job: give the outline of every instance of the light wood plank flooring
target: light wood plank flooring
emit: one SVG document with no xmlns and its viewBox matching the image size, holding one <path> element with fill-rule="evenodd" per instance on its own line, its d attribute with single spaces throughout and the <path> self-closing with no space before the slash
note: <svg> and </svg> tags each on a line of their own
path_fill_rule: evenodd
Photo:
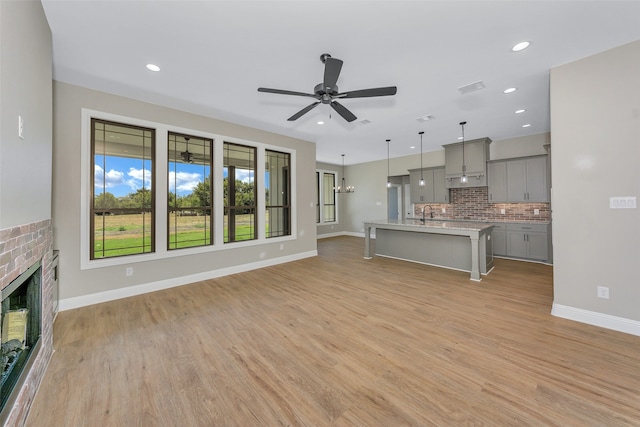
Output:
<svg viewBox="0 0 640 427">
<path fill-rule="evenodd" d="M 319 240 L 319 257 L 60 313 L 54 326 L 54 354 L 27 421 L 29 426 L 518 426 L 640 426 L 640 338 L 550 316 L 553 274 L 551 266 L 497 259 L 495 270 L 480 283 L 469 280 L 469 274 L 384 258 L 362 259 L 364 240 L 353 236 Z"/>
</svg>

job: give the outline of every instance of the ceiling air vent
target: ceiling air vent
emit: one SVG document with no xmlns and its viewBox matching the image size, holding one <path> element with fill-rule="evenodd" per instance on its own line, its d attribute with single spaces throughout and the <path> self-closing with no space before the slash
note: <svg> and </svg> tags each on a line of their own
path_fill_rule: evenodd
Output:
<svg viewBox="0 0 640 427">
<path fill-rule="evenodd" d="M 432 115 L 425 115 L 427 116 L 420 117 L 416 119 L 417 121 L 422 123 L 423 122 L 429 121 L 434 119 L 436 118 Z"/>
<path fill-rule="evenodd" d="M 479 81 L 463 86 L 459 87 L 458 90 L 462 95 L 466 94 L 479 90 L 483 89 L 486 87 L 483 81 Z"/>
</svg>

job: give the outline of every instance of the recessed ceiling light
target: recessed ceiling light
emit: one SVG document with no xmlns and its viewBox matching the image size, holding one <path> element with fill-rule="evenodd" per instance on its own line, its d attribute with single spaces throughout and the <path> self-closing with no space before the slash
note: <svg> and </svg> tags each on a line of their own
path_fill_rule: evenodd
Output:
<svg viewBox="0 0 640 427">
<path fill-rule="evenodd" d="M 520 110 L 516 110 L 515 113 L 516 114 L 520 114 L 525 112 L 527 110 L 523 109 L 518 109 Z"/>
<path fill-rule="evenodd" d="M 156 72 L 160 71 L 160 67 L 154 64 L 147 64 L 146 67 L 148 70 Z"/>
<path fill-rule="evenodd" d="M 531 126 L 531 124 L 526 124 L 521 126 L 524 128 L 526 128 Z"/>
<path fill-rule="evenodd" d="M 503 92 L 503 93 L 508 94 L 516 91 L 517 89 L 512 87 L 512 88 L 505 89 Z"/>
<path fill-rule="evenodd" d="M 323 125 L 324 123 L 324 121 L 318 121 L 317 124 L 319 125 Z"/>
<path fill-rule="evenodd" d="M 417 147 L 414 146 L 410 146 L 410 149 L 414 149 Z"/>
<path fill-rule="evenodd" d="M 530 42 L 526 41 L 524 41 L 518 43 L 512 47 L 512 51 L 516 52 L 521 51 L 525 49 L 530 46 Z"/>
</svg>

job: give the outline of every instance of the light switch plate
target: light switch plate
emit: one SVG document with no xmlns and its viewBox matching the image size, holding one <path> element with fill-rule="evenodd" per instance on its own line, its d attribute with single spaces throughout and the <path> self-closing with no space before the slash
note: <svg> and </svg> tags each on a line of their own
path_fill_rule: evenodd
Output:
<svg viewBox="0 0 640 427">
<path fill-rule="evenodd" d="M 630 196 L 626 197 L 610 197 L 610 209 L 633 209 L 637 208 L 637 202 L 635 196 Z"/>
</svg>

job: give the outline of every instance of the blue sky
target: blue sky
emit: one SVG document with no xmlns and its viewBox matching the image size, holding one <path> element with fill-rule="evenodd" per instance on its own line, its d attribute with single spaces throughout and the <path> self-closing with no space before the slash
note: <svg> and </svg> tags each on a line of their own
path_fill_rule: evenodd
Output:
<svg viewBox="0 0 640 427">
<path fill-rule="evenodd" d="M 134 192 L 143 187 L 150 189 L 151 183 L 150 162 L 143 163 L 140 159 L 106 156 L 106 167 L 102 167 L 102 156 L 96 156 L 95 171 L 95 191 L 96 195 L 102 194 L 103 178 L 105 178 L 106 191 L 117 197 L 121 197 Z M 209 173 L 209 168 L 205 168 L 201 165 L 177 163 L 177 173 L 173 169 L 173 163 L 169 175 L 169 190 L 175 192 L 176 187 L 178 195 L 182 196 L 190 194 L 198 183 L 203 181 Z M 251 178 L 250 172 L 237 170 L 239 177 L 243 182 Z M 226 178 L 226 168 L 223 172 Z"/>
</svg>

